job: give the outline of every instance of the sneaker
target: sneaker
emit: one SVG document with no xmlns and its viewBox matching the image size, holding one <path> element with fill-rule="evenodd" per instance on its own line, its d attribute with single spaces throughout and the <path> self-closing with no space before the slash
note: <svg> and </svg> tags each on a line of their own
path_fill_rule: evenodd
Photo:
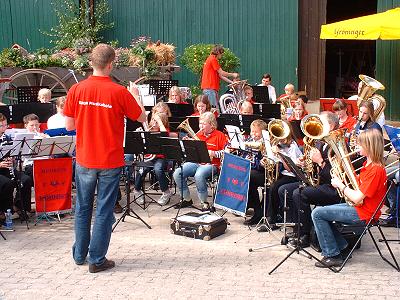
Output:
<svg viewBox="0 0 400 300">
<path fill-rule="evenodd" d="M 142 205 L 144 204 L 144 196 L 142 191 L 140 191 L 134 190 L 134 195 L 135 201 L 137 204 Z"/>
<path fill-rule="evenodd" d="M 110 260 L 105 259 L 105 260 L 102 264 L 98 266 L 94 264 L 89 264 L 89 272 L 91 273 L 95 273 L 107 270 L 107 269 L 111 269 L 111 268 L 115 267 L 115 262 Z"/>
<path fill-rule="evenodd" d="M 121 214 L 123 210 L 120 204 L 118 203 L 120 202 L 116 202 L 114 209 L 114 213 L 119 214 L 120 212 Z"/>
<path fill-rule="evenodd" d="M 208 202 L 203 202 L 202 204 L 201 211 L 206 212 L 204 211 L 208 211 L 210 210 L 210 206 Z"/>
<path fill-rule="evenodd" d="M 335 267 L 339 267 L 343 264 L 343 260 L 344 261 L 340 255 L 333 257 L 323 257 L 320 263 L 318 260 L 315 264 L 316 267 L 323 268 Z"/>
<path fill-rule="evenodd" d="M 180 205 L 181 202 L 179 202 L 175 205 L 174 206 L 175 209 L 184 208 L 189 207 L 193 205 L 193 201 L 191 199 L 189 200 L 183 200 L 181 206 Z"/>
<path fill-rule="evenodd" d="M 167 192 L 163 192 L 159 199 L 158 198 L 157 203 L 161 205 L 161 206 L 165 205 L 169 202 L 172 195 L 171 191 L 169 190 L 165 191 Z"/>
</svg>

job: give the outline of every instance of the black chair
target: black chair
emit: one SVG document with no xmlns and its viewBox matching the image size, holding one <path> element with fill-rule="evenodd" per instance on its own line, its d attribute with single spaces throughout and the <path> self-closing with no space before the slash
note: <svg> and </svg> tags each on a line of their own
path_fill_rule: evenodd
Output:
<svg viewBox="0 0 400 300">
<path fill-rule="evenodd" d="M 333 272 L 338 273 L 342 270 L 348 261 L 359 244 L 364 235 L 368 232 L 373 242 L 375 247 L 379 254 L 382 259 L 400 273 L 400 267 L 386 238 L 379 223 L 375 218 L 376 215 L 383 205 L 389 190 L 394 182 L 387 180 L 387 190 L 371 218 L 368 221 L 366 225 L 362 226 L 360 224 L 360 228 L 363 229 L 361 234 L 342 264 L 339 268 L 333 268 L 335 267 L 330 268 Z M 384 242 L 390 254 L 392 261 L 389 261 L 383 254 L 371 230 L 374 226 L 377 228 L 381 236 L 381 241 Z"/>
</svg>

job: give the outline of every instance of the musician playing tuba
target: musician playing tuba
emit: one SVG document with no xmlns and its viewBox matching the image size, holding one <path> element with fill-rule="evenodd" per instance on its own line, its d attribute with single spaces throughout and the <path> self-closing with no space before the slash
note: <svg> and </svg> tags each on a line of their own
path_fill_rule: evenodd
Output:
<svg viewBox="0 0 400 300">
<path fill-rule="evenodd" d="M 209 209 L 207 185 L 207 180 L 217 173 L 221 164 L 221 157 L 223 156 L 224 148 L 227 142 L 227 138 L 221 131 L 217 130 L 217 122 L 215 116 L 212 112 L 204 112 L 199 118 L 199 125 L 200 131 L 195 134 L 196 139 L 207 142 L 206 143 L 209 155 L 211 159 L 211 164 L 201 164 L 190 162 L 186 162 L 180 167 L 176 169 L 173 175 L 177 187 L 180 191 L 184 200 L 181 207 L 179 203 L 175 206 L 175 208 L 191 206 L 193 203 L 187 183 L 187 177 L 194 177 L 198 197 L 202 205 L 202 210 L 206 211 Z M 193 132 L 190 126 L 186 128 L 191 132 Z M 193 138 L 192 134 L 189 135 Z"/>
</svg>

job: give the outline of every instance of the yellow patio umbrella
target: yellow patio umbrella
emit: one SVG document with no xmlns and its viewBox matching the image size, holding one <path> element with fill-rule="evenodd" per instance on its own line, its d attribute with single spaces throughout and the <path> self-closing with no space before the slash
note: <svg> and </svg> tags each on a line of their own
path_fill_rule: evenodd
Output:
<svg viewBox="0 0 400 300">
<path fill-rule="evenodd" d="M 379 39 L 386 40 L 393 40 L 400 39 L 400 7 L 398 7 L 384 12 L 360 17 L 324 25 L 321 26 L 321 30 L 320 39 L 338 39 L 361 40 L 375 40 Z"/>
</svg>

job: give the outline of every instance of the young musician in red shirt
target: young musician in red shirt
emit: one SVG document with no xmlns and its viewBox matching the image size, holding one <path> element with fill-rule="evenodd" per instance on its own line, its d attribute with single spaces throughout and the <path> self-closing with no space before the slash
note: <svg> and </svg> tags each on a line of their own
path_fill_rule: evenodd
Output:
<svg viewBox="0 0 400 300">
<path fill-rule="evenodd" d="M 169 96 L 168 103 L 181 104 L 188 104 L 187 102 L 183 101 L 182 96 L 182 94 L 178 86 L 172 86 L 169 92 Z"/>
<path fill-rule="evenodd" d="M 347 186 L 337 177 L 332 177 L 331 183 L 336 188 L 354 204 L 354 206 L 344 203 L 315 208 L 312 213 L 312 218 L 321 248 L 323 257 L 322 261 L 324 264 L 317 262 L 316 266 L 320 268 L 341 266 L 346 255 L 347 249 L 347 242 L 332 222 L 335 221 L 347 224 L 366 224 L 372 216 L 386 192 L 387 187 L 386 185 L 387 177 L 383 162 L 383 153 L 384 143 L 382 135 L 380 131 L 376 129 L 372 129 L 361 132 L 357 139 L 360 154 L 366 156 L 367 159 L 360 172 L 359 178 L 359 189 L 353 189 Z M 380 209 L 375 216 L 375 220 L 378 220 L 380 213 Z"/>
<path fill-rule="evenodd" d="M 206 112 L 199 117 L 199 126 L 200 130 L 196 135 L 197 138 L 206 142 L 209 155 L 211 159 L 211 164 L 201 164 L 190 162 L 185 162 L 182 167 L 182 176 L 180 167 L 176 169 L 173 175 L 175 181 L 178 188 L 181 192 L 184 200 L 181 207 L 187 207 L 193 204 L 187 182 L 187 177 L 194 177 L 196 185 L 198 198 L 201 202 L 203 210 L 209 210 L 209 204 L 207 201 L 208 194 L 207 187 L 207 179 L 211 178 L 213 174 L 216 174 L 220 166 L 222 157 L 227 140 L 226 136 L 222 132 L 217 130 L 217 122 L 214 114 L 210 112 Z M 178 208 L 179 204 L 175 207 Z"/>
<path fill-rule="evenodd" d="M 206 95 L 198 95 L 195 99 L 193 106 L 194 106 L 194 114 L 193 112 L 192 116 L 199 116 L 206 112 L 212 111 L 211 110 L 211 105 L 208 99 L 208 96 Z M 214 110 L 214 114 L 217 119 L 218 116 L 218 112 Z"/>
<path fill-rule="evenodd" d="M 347 133 L 349 133 L 353 130 L 355 125 L 356 125 L 357 121 L 356 119 L 348 115 L 347 110 L 347 103 L 342 100 L 338 100 L 333 104 L 332 108 L 333 112 L 335 112 L 339 118 L 339 128 L 342 129 L 347 129 Z"/>
<path fill-rule="evenodd" d="M 111 46 L 104 44 L 99 44 L 91 52 L 91 64 L 93 68 L 93 75 L 71 87 L 68 93 L 63 113 L 66 117 L 66 130 L 76 129 L 76 179 L 77 197 L 75 209 L 75 242 L 73 246 L 73 257 L 76 264 L 83 265 L 88 254 L 89 272 L 93 273 L 103 271 L 114 267 L 116 262 L 105 259 L 111 236 L 112 225 L 115 221 L 113 210 L 117 197 L 121 170 L 124 165 L 124 152 L 123 145 L 125 116 L 135 121 L 144 122 L 146 117 L 144 108 L 140 100 L 137 88 L 131 85 L 128 90 L 112 81 L 110 77 L 115 57 L 115 51 Z M 95 215 L 92 231 L 91 224 L 94 196 L 97 186 L 97 193 Z"/>
</svg>

